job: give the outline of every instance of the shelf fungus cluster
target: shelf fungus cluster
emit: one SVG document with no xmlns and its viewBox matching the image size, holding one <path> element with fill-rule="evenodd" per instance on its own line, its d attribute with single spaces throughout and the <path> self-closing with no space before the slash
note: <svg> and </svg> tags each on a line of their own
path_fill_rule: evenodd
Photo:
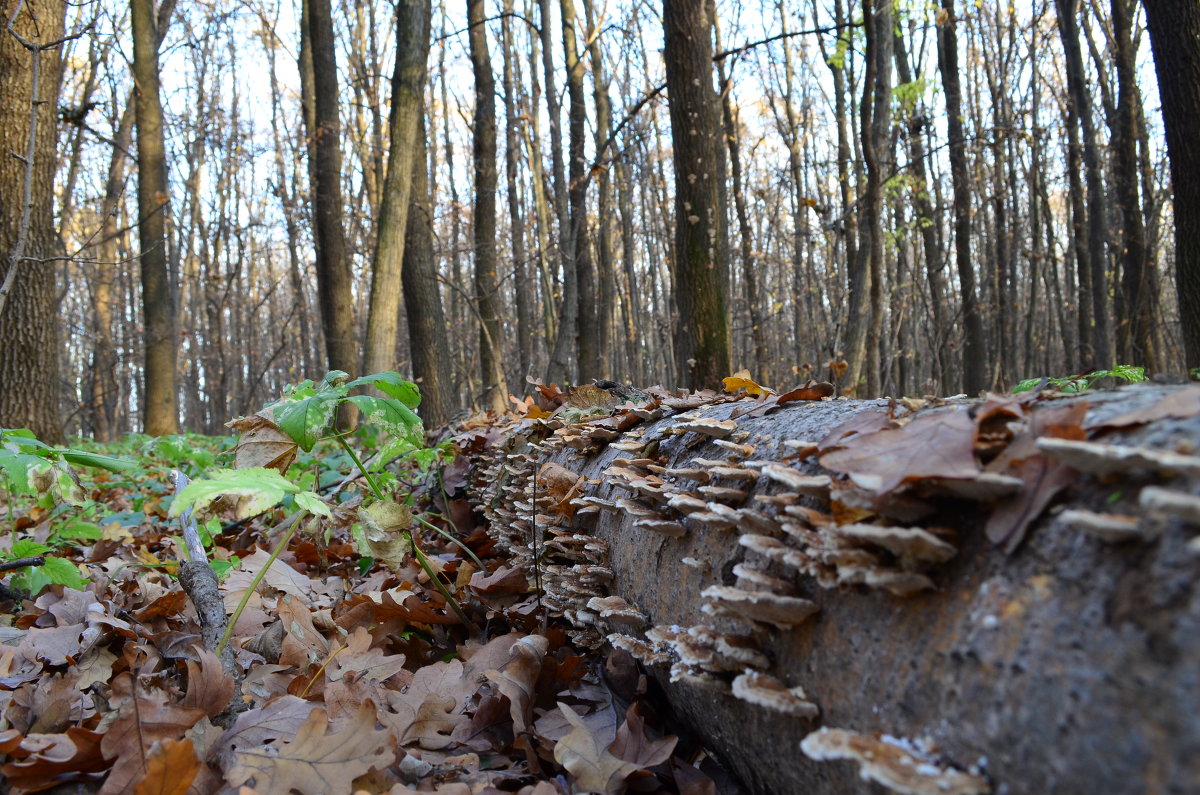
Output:
<svg viewBox="0 0 1200 795">
<path fill-rule="evenodd" d="M 936 751 L 925 744 L 879 734 L 868 735 L 836 728 L 823 728 L 807 735 L 800 746 L 808 757 L 816 761 L 849 760 L 858 764 L 861 779 L 878 783 L 901 795 L 980 795 L 990 792 L 990 786 L 982 776 L 939 763 L 936 758 Z"/>
</svg>

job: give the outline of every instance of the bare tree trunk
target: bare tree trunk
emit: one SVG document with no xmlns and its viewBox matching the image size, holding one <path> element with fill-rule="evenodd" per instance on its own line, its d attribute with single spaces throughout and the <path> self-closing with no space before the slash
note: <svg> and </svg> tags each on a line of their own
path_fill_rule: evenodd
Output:
<svg viewBox="0 0 1200 795">
<path fill-rule="evenodd" d="M 317 251 L 317 278 L 328 368 L 356 374 L 359 364 L 359 353 L 354 330 L 351 267 L 345 249 L 341 179 L 341 156 L 336 53 L 330 4 L 330 0 L 308 0 L 308 23 L 313 69 L 313 125 L 309 134 L 314 140 L 314 235 Z M 348 412 L 338 419 L 343 426 L 352 423 L 353 412 Z"/>
<path fill-rule="evenodd" d="M 65 3 L 55 0 L 33 7 L 26 3 L 17 16 L 17 0 L 0 0 L 0 27 L 0 47 L 0 175 L 0 384 L 0 427 L 27 427 L 46 443 L 63 442 L 59 388 L 60 351 L 58 299 L 55 282 L 55 258 L 63 252 L 55 226 L 53 182 L 56 166 L 57 105 L 63 74 L 63 58 L 60 47 L 46 48 L 64 35 Z"/>
<path fill-rule="evenodd" d="M 517 51 L 513 41 L 513 0 L 504 0 L 504 17 L 501 21 L 505 126 L 505 172 L 509 212 L 511 248 L 513 263 L 514 296 L 517 312 L 517 332 L 519 372 L 521 376 L 532 375 L 536 327 L 534 319 L 535 284 L 531 277 L 525 242 L 525 228 L 518 186 L 520 182 L 520 139 L 516 67 Z"/>
<path fill-rule="evenodd" d="M 480 405 L 486 410 L 504 411 L 508 395 L 503 366 L 503 342 L 498 289 L 496 243 L 496 192 L 498 187 L 495 96 L 494 80 L 488 47 L 483 0 L 468 0 L 469 47 L 475 81 L 475 105 L 473 151 L 474 185 L 475 194 L 473 223 L 475 296 L 480 326 L 480 362 L 481 386 Z"/>
<path fill-rule="evenodd" d="M 388 163 L 383 189 L 380 217 L 376 225 L 378 237 L 375 251 L 364 355 L 364 372 L 371 373 L 397 369 L 396 350 L 402 287 L 402 267 L 417 145 L 418 120 L 423 114 L 424 97 L 430 41 L 432 8 L 429 0 L 404 0 L 396 5 L 397 29 L 396 59 L 392 81 Z"/>
<path fill-rule="evenodd" d="M 136 89 L 138 168 L 138 196 L 140 259 L 145 325 L 145 350 L 143 422 L 145 433 L 152 435 L 174 434 L 179 431 L 176 373 L 178 347 L 176 298 L 170 282 L 166 231 L 169 203 L 162 110 L 159 94 L 159 69 L 153 0 L 132 0 L 131 9 L 134 50 L 134 76 Z"/>
<path fill-rule="evenodd" d="M 954 0 L 941 0 L 947 17 L 938 30 L 939 65 L 946 94 L 950 165 L 953 188 L 953 203 L 956 261 L 961 289 L 961 314 L 965 328 L 964 343 L 962 347 L 963 389 L 967 394 L 977 394 L 988 387 L 987 365 L 988 354 L 978 299 L 971 249 L 971 201 L 966 148 L 962 119 L 962 100 L 958 64 L 958 49 Z"/>
<path fill-rule="evenodd" d="M 1110 330 L 1107 293 L 1104 190 L 1096 132 L 1091 110 L 1091 98 L 1085 80 L 1075 8 L 1077 0 L 1056 0 L 1059 27 L 1065 54 L 1065 66 L 1071 105 L 1075 109 L 1082 132 L 1082 149 L 1087 191 L 1087 230 L 1088 278 L 1091 289 L 1092 351 L 1084 351 L 1085 364 L 1094 367 L 1108 367 L 1114 364 L 1109 340 Z"/>
<path fill-rule="evenodd" d="M 613 209 L 610 164 L 613 158 L 611 151 L 599 151 L 604 147 L 612 133 L 611 105 L 601 43 L 601 31 L 597 29 L 593 0 L 584 0 L 588 46 L 593 82 L 593 96 L 596 113 L 594 141 L 599 153 L 597 184 L 597 214 L 595 282 L 597 286 L 596 295 L 596 370 L 606 378 L 617 377 L 614 365 L 613 335 L 616 297 L 616 280 L 614 264 Z"/>
<path fill-rule="evenodd" d="M 1200 365 L 1200 153 L 1195 145 L 1195 127 L 1200 111 L 1200 4 L 1168 0 L 1141 0 L 1146 11 L 1162 103 L 1162 111 L 1170 161 L 1174 201 L 1176 286 L 1185 352 L 1185 366 L 1194 372 Z"/>
<path fill-rule="evenodd" d="M 1155 293 L 1154 272 L 1148 267 L 1145 232 L 1139 195 L 1139 168 L 1137 150 L 1138 88 L 1136 84 L 1134 46 L 1132 36 L 1134 0 L 1111 0 L 1112 20 L 1118 88 L 1118 98 L 1115 113 L 1117 122 L 1110 145 L 1115 151 L 1114 183 L 1116 200 L 1122 217 L 1120 256 L 1122 266 L 1121 293 L 1124 312 L 1118 315 L 1117 330 L 1119 356 L 1122 363 L 1143 365 L 1149 373 L 1160 369 L 1158 352 L 1154 343 Z"/>
<path fill-rule="evenodd" d="M 720 205 L 716 149 L 720 145 L 717 98 L 713 92 L 711 26 L 704 0 L 665 0 L 663 18 L 668 94 L 674 152 L 675 192 L 675 298 L 679 315 L 675 335 L 676 365 L 681 384 L 692 387 L 716 387 L 731 368 L 725 292 L 727 263 L 721 260 L 723 211 Z"/>
<path fill-rule="evenodd" d="M 454 397 L 451 393 L 451 375 L 445 361 L 444 353 L 449 347 L 442 303 L 439 293 L 433 243 L 433 209 L 429 189 L 425 118 L 419 118 L 412 170 L 412 186 L 404 252 L 403 272 L 404 295 L 414 382 L 419 384 L 422 397 L 420 414 L 427 428 L 437 427 L 448 421 L 456 408 Z"/>
</svg>

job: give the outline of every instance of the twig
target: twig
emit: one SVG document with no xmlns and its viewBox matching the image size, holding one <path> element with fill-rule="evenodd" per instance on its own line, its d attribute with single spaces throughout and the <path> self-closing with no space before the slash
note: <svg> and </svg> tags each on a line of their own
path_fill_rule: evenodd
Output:
<svg viewBox="0 0 1200 795">
<path fill-rule="evenodd" d="M 8 561 L 0 562 L 0 572 L 5 572 L 29 566 L 43 566 L 46 560 L 44 556 L 36 556 L 32 557 L 20 558 Z"/>
</svg>

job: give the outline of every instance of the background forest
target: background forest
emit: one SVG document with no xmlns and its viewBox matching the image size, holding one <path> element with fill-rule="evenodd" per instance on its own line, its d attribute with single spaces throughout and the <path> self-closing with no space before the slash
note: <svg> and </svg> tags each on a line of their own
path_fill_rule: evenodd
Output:
<svg viewBox="0 0 1200 795">
<path fill-rule="evenodd" d="M 6 29 L 0 36 L 0 427 L 29 426 L 47 441 L 76 433 L 106 440 L 130 430 L 219 432 L 229 417 L 255 410 L 287 384 L 337 368 L 356 374 L 394 368 L 421 384 L 425 423 L 435 426 L 463 407 L 502 409 L 526 392 L 525 375 L 575 383 L 593 378 L 704 387 L 742 367 L 766 385 L 825 378 L 858 395 L 971 392 L 1122 363 L 1175 374 L 1200 365 L 1199 267 L 1173 233 L 1186 202 L 1170 192 L 1189 162 L 1185 108 L 1197 106 L 1196 9 L 1172 2 L 827 0 L 753 2 L 548 0 L 223 2 L 0 0 Z"/>
</svg>

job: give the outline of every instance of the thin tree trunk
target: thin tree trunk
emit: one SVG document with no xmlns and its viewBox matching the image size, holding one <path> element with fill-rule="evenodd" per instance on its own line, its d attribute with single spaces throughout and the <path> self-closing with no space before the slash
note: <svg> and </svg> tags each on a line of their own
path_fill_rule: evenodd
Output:
<svg viewBox="0 0 1200 795">
<path fill-rule="evenodd" d="M 503 342 L 498 289 L 496 243 L 496 193 L 498 184 L 495 97 L 495 88 L 487 40 L 483 0 L 468 0 L 469 47 L 475 81 L 475 106 L 473 148 L 474 187 L 475 193 L 473 226 L 475 295 L 480 327 L 480 364 L 481 386 L 480 405 L 486 410 L 503 411 L 507 405 L 507 389 L 503 367 Z"/>
<path fill-rule="evenodd" d="M 723 211 L 720 205 L 716 149 L 720 145 L 717 99 L 713 91 L 711 25 L 704 0 L 665 0 L 663 19 L 668 94 L 674 152 L 675 192 L 675 298 L 679 317 L 675 332 L 676 367 L 682 384 L 693 388 L 718 386 L 731 369 L 725 290 L 727 263 L 721 260 Z"/>
<path fill-rule="evenodd" d="M 939 66 L 946 94 L 950 165 L 953 188 L 953 205 L 956 259 L 962 296 L 961 311 L 965 332 L 962 350 L 963 388 L 966 393 L 974 395 L 987 388 L 987 348 L 977 295 L 975 274 L 970 247 L 971 221 L 971 202 L 966 147 L 962 119 L 962 97 L 959 79 L 957 34 L 953 0 L 941 0 L 947 17 L 938 30 Z"/>
<path fill-rule="evenodd" d="M 534 304 L 537 292 L 530 277 L 525 244 L 525 227 L 519 192 L 520 174 L 520 145 L 521 137 L 518 118 L 517 77 L 515 73 L 517 52 L 513 40 L 513 0 L 504 0 L 504 17 L 501 21 L 505 126 L 505 173 L 510 225 L 510 239 L 513 264 L 514 297 L 517 311 L 517 339 L 519 371 L 521 376 L 532 375 L 535 337 Z"/>
<path fill-rule="evenodd" d="M 355 375 L 360 359 L 354 331 L 351 266 L 346 253 L 342 211 L 340 124 L 339 118 L 336 52 L 329 0 L 307 0 L 309 8 L 308 23 L 313 69 L 313 95 L 314 125 L 309 132 L 314 141 L 314 228 L 317 252 L 317 280 L 328 367 Z M 348 412 L 339 418 L 339 424 L 352 424 L 353 412 Z"/>
<path fill-rule="evenodd" d="M 427 134 L 424 116 L 419 117 L 412 171 L 412 185 L 403 262 L 404 297 L 408 327 L 408 334 L 414 381 L 419 385 L 422 397 L 420 414 L 428 429 L 447 423 L 456 407 L 451 390 L 451 375 L 446 365 L 443 352 L 449 349 L 442 302 L 439 294 L 433 243 L 433 208 L 430 195 L 426 151 Z"/>
<path fill-rule="evenodd" d="M 179 431 L 176 373 L 178 347 L 176 302 L 170 284 L 166 230 L 169 205 L 162 109 L 159 94 L 158 46 L 155 31 L 153 0 L 132 0 L 131 9 L 133 35 L 138 159 L 138 195 L 140 262 L 145 323 L 143 425 L 148 435 L 174 434 Z"/>
<path fill-rule="evenodd" d="M 396 350 L 402 287 L 402 267 L 407 223 L 409 215 L 414 165 L 417 149 L 418 119 L 422 116 L 430 41 L 432 8 L 429 0 L 403 0 L 396 5 L 397 40 L 396 57 L 392 82 L 388 162 L 381 201 L 381 215 L 376 225 L 378 235 L 372 270 L 372 278 L 364 357 L 364 372 L 371 373 L 397 369 Z"/>
</svg>

